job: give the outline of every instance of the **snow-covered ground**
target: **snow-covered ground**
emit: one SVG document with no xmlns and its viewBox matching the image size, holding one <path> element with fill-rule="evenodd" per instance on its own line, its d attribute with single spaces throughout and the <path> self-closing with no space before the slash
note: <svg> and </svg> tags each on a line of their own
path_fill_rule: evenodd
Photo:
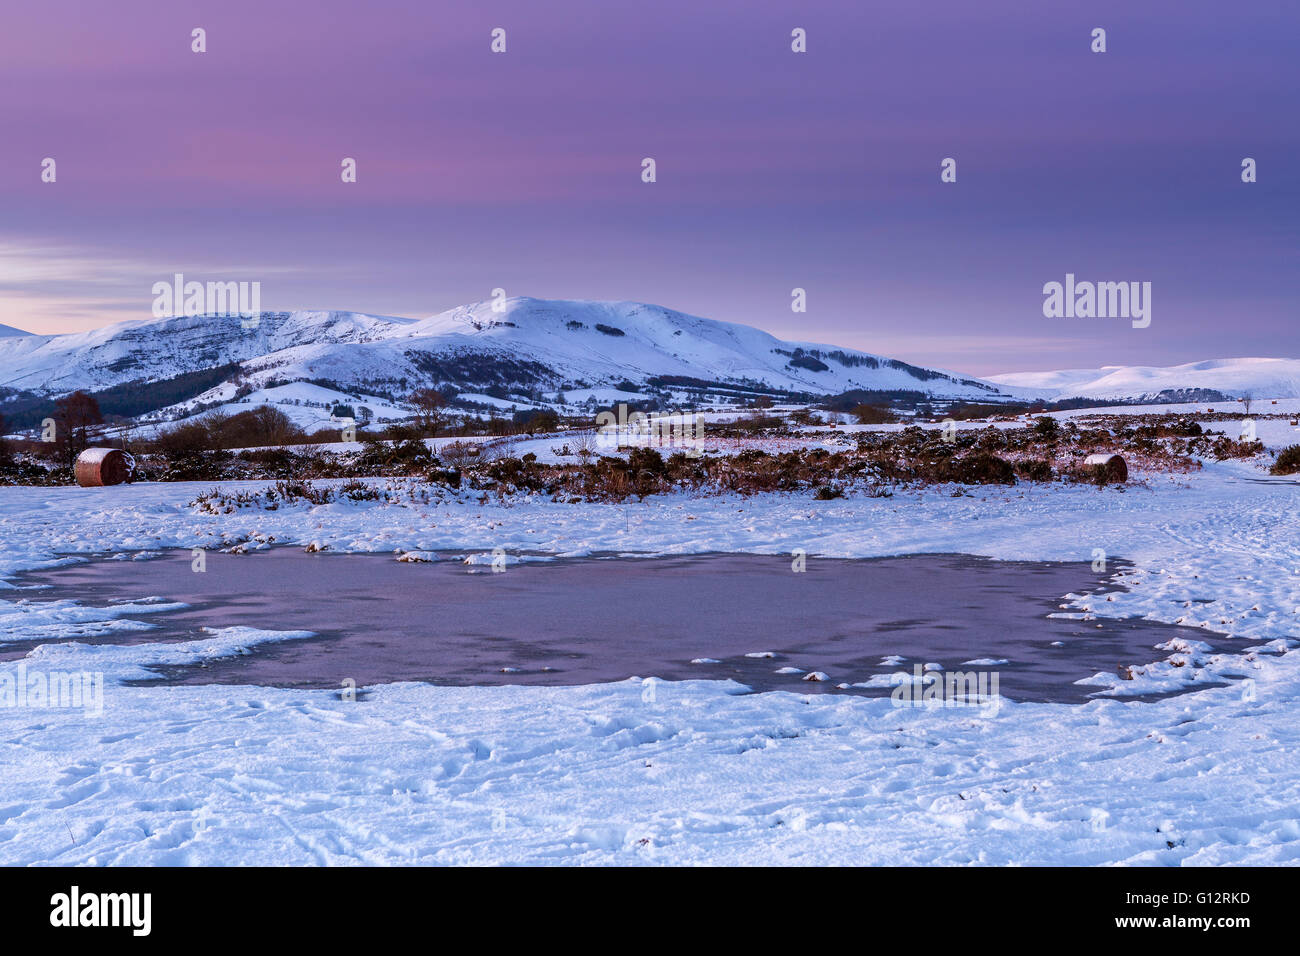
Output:
<svg viewBox="0 0 1300 956">
<path fill-rule="evenodd" d="M 0 863 L 908 863 L 1147 864 L 1294 863 L 1300 860 L 1300 653 L 1285 651 L 1300 629 L 1300 484 L 1266 477 L 1255 464 L 1224 463 L 1187 476 L 1154 476 L 1126 488 L 1026 485 L 897 492 L 892 498 L 714 497 L 665 496 L 623 505 L 558 505 L 542 499 L 481 503 L 470 493 L 424 502 L 343 504 L 209 515 L 188 506 L 207 484 L 162 484 L 101 488 L 0 488 L 0 576 L 52 564 L 59 554 L 221 546 L 255 533 L 336 550 L 505 550 L 538 554 L 748 552 L 842 556 L 961 551 L 1008 559 L 1094 560 L 1096 548 L 1136 565 L 1112 600 L 1079 599 L 1065 614 L 1156 619 L 1238 636 L 1254 654 L 1214 657 L 1192 647 L 1152 649 L 1153 665 L 1133 683 L 1098 674 L 1099 699 L 1084 706 L 1006 703 L 991 717 L 975 708 L 898 708 L 887 698 L 741 692 L 728 682 L 623 683 L 571 688 L 380 686 L 352 701 L 339 693 L 241 686 L 125 686 L 146 665 L 226 656 L 263 641 L 304 639 L 301 633 L 228 629 L 191 644 L 43 645 L 22 660 L 0 664 L 0 690 L 18 674 L 103 673 L 101 708 L 0 707 Z M 147 625 L 151 603 L 98 610 L 68 603 L 43 609 L 37 592 L 0 591 L 0 641 L 94 634 Z M 1150 703 L 1106 693 L 1215 679 L 1233 682 Z"/>
<path fill-rule="evenodd" d="M 322 429 L 343 428 L 346 424 L 331 414 L 337 405 L 351 406 L 358 416 L 365 416 L 359 409 L 363 407 L 371 411 L 370 420 L 376 424 L 405 420 L 411 416 L 411 410 L 378 397 L 359 392 L 350 394 L 306 382 L 296 382 L 257 390 L 235 399 L 237 387 L 231 382 L 226 382 L 188 401 L 160 410 L 157 421 L 134 425 L 124 429 L 136 440 L 145 440 L 153 437 L 161 430 L 174 427 L 178 422 L 200 419 L 216 412 L 232 415 L 251 410 L 262 404 L 271 405 L 288 416 L 292 423 L 310 434 Z M 193 408 L 214 403 L 222 403 L 195 414 L 189 414 Z"/>
</svg>

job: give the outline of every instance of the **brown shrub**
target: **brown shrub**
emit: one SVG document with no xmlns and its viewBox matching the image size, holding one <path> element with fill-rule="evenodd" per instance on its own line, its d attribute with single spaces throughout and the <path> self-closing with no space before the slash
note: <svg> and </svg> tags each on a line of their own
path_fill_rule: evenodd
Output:
<svg viewBox="0 0 1300 956">
<path fill-rule="evenodd" d="M 870 425 L 892 423 L 897 421 L 897 416 L 885 406 L 873 404 L 859 404 L 851 411 L 860 424 Z"/>
</svg>

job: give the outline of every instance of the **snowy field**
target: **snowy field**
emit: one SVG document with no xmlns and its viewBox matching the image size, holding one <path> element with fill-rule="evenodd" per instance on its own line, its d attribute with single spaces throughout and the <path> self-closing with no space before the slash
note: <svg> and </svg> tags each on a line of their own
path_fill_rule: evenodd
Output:
<svg viewBox="0 0 1300 956">
<path fill-rule="evenodd" d="M 20 674 L 103 673 L 100 707 L 0 706 L 0 862 L 11 864 L 399 863 L 1286 864 L 1300 862 L 1300 653 L 1285 653 L 1300 624 L 1300 484 L 1267 477 L 1257 465 L 1228 462 L 1188 476 L 1147 476 L 1125 489 L 1061 486 L 976 487 L 956 498 L 951 487 L 821 502 L 800 496 L 698 498 L 669 495 L 623 505 L 557 505 L 544 498 L 482 503 L 468 493 L 425 502 L 306 505 L 222 515 L 201 514 L 187 504 L 209 484 L 156 484 L 96 489 L 0 487 L 0 575 L 51 565 L 59 555 L 223 547 L 248 539 L 347 551 L 453 550 L 578 556 L 595 553 L 675 554 L 720 551 L 846 556 L 959 551 L 1005 559 L 1091 561 L 1097 548 L 1136 565 L 1112 601 L 1078 600 L 1061 612 L 1092 618 L 1143 617 L 1240 637 L 1245 655 L 1213 656 L 1190 646 L 1152 650 L 1152 664 L 1132 682 L 1098 674 L 1099 699 L 1083 706 L 1005 703 L 991 718 L 976 708 L 899 708 L 886 699 L 779 693 L 747 695 L 728 682 L 622 683 L 568 688 L 437 688 L 413 683 L 370 688 L 354 702 L 333 691 L 278 690 L 244 686 L 125 686 L 155 665 L 230 656 L 262 642 L 305 639 L 305 633 L 227 629 L 190 644 L 46 645 L 0 667 L 0 691 Z M 39 592 L 0 591 L 0 643 L 146 627 L 152 604 L 100 609 L 70 604 L 40 607 Z M 1127 693 L 1209 682 L 1231 682 L 1154 702 L 1125 700 Z"/>
</svg>

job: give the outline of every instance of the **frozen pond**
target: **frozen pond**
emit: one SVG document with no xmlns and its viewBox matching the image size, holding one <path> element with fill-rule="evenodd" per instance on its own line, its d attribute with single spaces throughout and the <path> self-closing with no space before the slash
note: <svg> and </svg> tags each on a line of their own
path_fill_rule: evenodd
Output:
<svg viewBox="0 0 1300 956">
<path fill-rule="evenodd" d="M 448 684 L 581 684 L 651 676 L 664 679 L 732 678 L 757 690 L 889 694 L 891 687 L 838 689 L 933 662 L 950 671 L 997 671 L 1002 696 L 1018 700 L 1081 702 L 1099 688 L 1073 683 L 1094 673 L 1162 658 L 1153 646 L 1179 636 L 1231 650 L 1234 643 L 1196 630 L 1144 621 L 1083 621 L 1048 618 L 1066 593 L 1115 589 L 1085 563 L 1000 562 L 961 555 L 921 555 L 863 560 L 809 558 L 805 573 L 793 573 L 789 556 L 717 554 L 684 557 L 573 559 L 512 564 L 502 573 L 450 559 L 429 563 L 399 563 L 389 554 L 312 554 L 286 547 L 246 555 L 206 554 L 206 572 L 193 572 L 188 550 L 142 561 L 97 560 L 19 576 L 19 586 L 49 585 L 22 595 L 30 600 L 70 599 L 99 606 L 154 596 L 190 604 L 188 609 L 142 616 L 156 626 L 115 642 L 195 639 L 201 627 L 243 626 L 317 632 L 315 639 L 260 646 L 249 656 L 165 671 L 171 683 L 246 683 L 286 687 L 338 687 L 348 678 L 363 686 L 400 680 Z M 4 658 L 22 656 L 27 646 L 5 647 Z M 812 670 L 828 675 L 825 683 L 802 680 Z"/>
</svg>

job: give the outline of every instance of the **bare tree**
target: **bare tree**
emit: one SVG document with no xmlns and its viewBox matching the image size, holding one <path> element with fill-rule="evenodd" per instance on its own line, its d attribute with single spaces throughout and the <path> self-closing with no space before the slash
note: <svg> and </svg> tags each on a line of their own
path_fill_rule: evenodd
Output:
<svg viewBox="0 0 1300 956">
<path fill-rule="evenodd" d="M 285 412 L 269 404 L 262 404 L 251 411 L 253 426 L 261 444 L 268 446 L 281 446 L 290 444 L 302 437 L 302 432 Z"/>
<path fill-rule="evenodd" d="M 585 465 L 591 456 L 596 453 L 598 446 L 598 440 L 595 432 L 591 430 L 584 430 L 573 433 L 568 443 L 573 449 L 575 454 L 579 456 Z"/>
<path fill-rule="evenodd" d="M 479 450 L 472 443 L 456 441 L 444 445 L 438 452 L 438 457 L 447 464 L 454 468 L 459 469 L 463 468 L 476 458 Z"/>
<path fill-rule="evenodd" d="M 202 422 L 206 429 L 208 438 L 208 447 L 215 451 L 220 452 L 227 450 L 227 440 L 225 431 L 232 416 L 223 409 L 218 408 L 211 411 L 202 417 Z"/>
<path fill-rule="evenodd" d="M 425 437 L 436 438 L 439 432 L 447 423 L 445 396 L 438 389 L 424 388 L 412 393 L 408 399 L 416 408 L 415 423 Z"/>
<path fill-rule="evenodd" d="M 71 469 L 82 451 L 89 447 L 93 427 L 103 424 L 103 417 L 97 401 L 93 396 L 81 391 L 77 391 L 60 399 L 55 403 L 56 447 L 60 460 Z"/>
<path fill-rule="evenodd" d="M 1241 402 L 1243 403 L 1245 414 L 1249 416 L 1253 401 L 1253 391 L 1247 390 L 1242 393 Z"/>
</svg>

